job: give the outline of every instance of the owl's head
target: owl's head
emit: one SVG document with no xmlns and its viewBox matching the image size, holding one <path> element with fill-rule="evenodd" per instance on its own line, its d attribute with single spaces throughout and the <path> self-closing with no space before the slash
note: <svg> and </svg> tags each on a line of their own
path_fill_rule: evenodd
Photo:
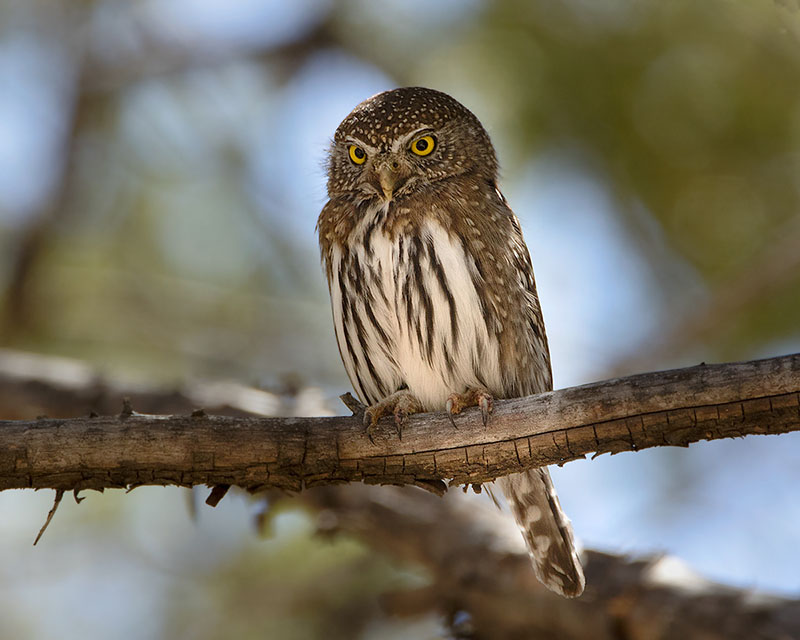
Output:
<svg viewBox="0 0 800 640">
<path fill-rule="evenodd" d="M 328 191 L 330 197 L 349 196 L 362 200 L 400 200 L 412 193 L 434 187 L 436 183 L 452 177 L 470 173 L 490 181 L 496 180 L 497 166 L 495 153 L 487 133 L 475 115 L 449 95 L 435 90 L 418 87 L 406 87 L 380 93 L 359 104 L 342 122 L 334 135 L 328 163 Z"/>
</svg>

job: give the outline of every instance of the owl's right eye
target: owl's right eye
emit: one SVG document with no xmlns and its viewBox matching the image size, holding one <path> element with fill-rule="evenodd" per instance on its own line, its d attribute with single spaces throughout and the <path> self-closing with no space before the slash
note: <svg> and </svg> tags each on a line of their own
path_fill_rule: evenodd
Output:
<svg viewBox="0 0 800 640">
<path fill-rule="evenodd" d="M 359 165 L 364 163 L 366 159 L 366 154 L 364 150 L 360 147 L 356 145 L 349 145 L 349 157 L 355 164 Z"/>
</svg>

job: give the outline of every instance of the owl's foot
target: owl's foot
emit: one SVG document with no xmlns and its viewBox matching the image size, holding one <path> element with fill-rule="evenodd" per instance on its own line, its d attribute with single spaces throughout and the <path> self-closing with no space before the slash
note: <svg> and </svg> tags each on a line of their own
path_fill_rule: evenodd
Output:
<svg viewBox="0 0 800 640">
<path fill-rule="evenodd" d="M 402 425 L 408 415 L 422 412 L 422 406 L 418 399 L 408 390 L 400 390 L 367 408 L 364 414 L 364 423 L 367 428 L 367 434 L 370 440 L 374 445 L 373 432 L 380 419 L 388 415 L 393 415 L 395 428 L 399 439 L 402 439 Z"/>
<path fill-rule="evenodd" d="M 446 410 L 454 428 L 457 428 L 452 415 L 460 414 L 463 409 L 473 406 L 477 406 L 480 408 L 484 427 L 487 425 L 489 415 L 493 409 L 493 397 L 489 391 L 483 387 L 476 387 L 467 390 L 466 392 L 460 394 L 456 393 L 451 394 L 446 403 Z"/>
</svg>

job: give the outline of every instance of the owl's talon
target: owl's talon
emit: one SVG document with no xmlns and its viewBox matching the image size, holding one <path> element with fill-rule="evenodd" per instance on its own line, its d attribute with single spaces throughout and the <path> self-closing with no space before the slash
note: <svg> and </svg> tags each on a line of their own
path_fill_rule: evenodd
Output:
<svg viewBox="0 0 800 640">
<path fill-rule="evenodd" d="M 404 423 L 407 413 L 401 409 L 396 408 L 394 412 L 394 423 L 396 431 L 398 436 L 398 440 L 402 440 L 402 427 Z"/>
<path fill-rule="evenodd" d="M 480 408 L 484 427 L 487 426 L 489 414 L 491 413 L 493 408 L 492 404 L 492 396 L 484 393 L 478 394 L 478 405 Z"/>
<path fill-rule="evenodd" d="M 363 423 L 366 428 L 365 431 L 371 444 L 375 444 L 374 434 L 379 420 L 381 416 L 379 409 L 374 404 L 373 406 L 366 408 L 363 415 Z"/>
<path fill-rule="evenodd" d="M 378 421 L 380 416 L 376 416 L 376 411 L 371 407 L 365 410 L 362 421 L 364 426 L 370 428 L 374 427 Z"/>
<path fill-rule="evenodd" d="M 445 409 L 449 419 L 453 428 L 457 430 L 458 428 L 456 424 L 453 415 L 458 412 L 453 410 L 454 406 L 453 398 L 451 397 L 447 400 Z"/>
<path fill-rule="evenodd" d="M 472 406 L 476 406 L 480 408 L 484 427 L 487 425 L 490 413 L 493 411 L 493 397 L 487 389 L 480 387 L 469 389 L 463 393 L 454 393 L 449 396 L 445 407 L 452 424 L 455 428 L 456 426 L 452 415 L 459 414 L 465 408 Z"/>
<path fill-rule="evenodd" d="M 422 411 L 422 405 L 409 391 L 404 389 L 393 394 L 367 408 L 364 414 L 364 421 L 369 439 L 374 444 L 373 435 L 380 419 L 386 416 L 393 415 L 393 423 L 399 439 L 402 440 L 402 428 L 407 416 Z"/>
<path fill-rule="evenodd" d="M 453 428 L 453 429 L 458 430 L 458 428 L 456 424 L 452 413 L 448 412 L 448 416 L 450 421 Z"/>
</svg>

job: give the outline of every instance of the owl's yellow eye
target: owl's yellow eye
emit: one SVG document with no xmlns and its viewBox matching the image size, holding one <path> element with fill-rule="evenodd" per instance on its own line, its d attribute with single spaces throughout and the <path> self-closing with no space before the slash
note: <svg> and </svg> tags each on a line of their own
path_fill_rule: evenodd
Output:
<svg viewBox="0 0 800 640">
<path fill-rule="evenodd" d="M 355 164 L 359 165 L 364 163 L 366 159 L 366 154 L 364 150 L 360 147 L 356 145 L 349 145 L 349 157 Z"/>
<path fill-rule="evenodd" d="M 417 139 L 412 143 L 411 148 L 412 152 L 419 156 L 425 156 L 429 154 L 434 150 L 435 144 L 435 140 L 430 134 Z"/>
</svg>

